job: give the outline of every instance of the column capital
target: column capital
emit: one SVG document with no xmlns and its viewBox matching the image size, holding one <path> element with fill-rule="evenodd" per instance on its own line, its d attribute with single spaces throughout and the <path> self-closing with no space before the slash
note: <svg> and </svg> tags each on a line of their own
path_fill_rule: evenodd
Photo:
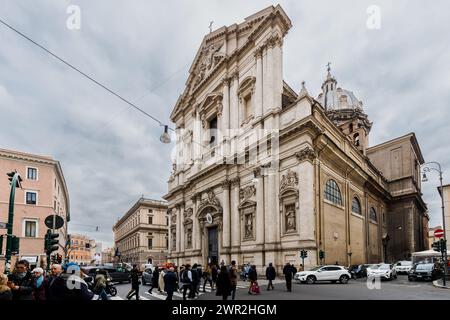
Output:
<svg viewBox="0 0 450 320">
<path fill-rule="evenodd" d="M 238 177 L 236 177 L 230 180 L 231 182 L 231 186 L 234 187 L 238 187 L 240 182 L 240 178 Z"/>
<path fill-rule="evenodd" d="M 310 147 L 307 147 L 302 150 L 298 152 L 295 153 L 295 155 L 298 161 L 301 162 L 308 160 L 311 162 L 317 157 L 315 150 Z"/>
<path fill-rule="evenodd" d="M 257 60 L 258 59 L 262 58 L 263 50 L 264 50 L 264 46 L 261 46 L 257 48 L 256 49 L 254 52 L 254 56 Z"/>
<path fill-rule="evenodd" d="M 224 86 L 228 86 L 229 88 L 230 84 L 230 83 L 232 79 L 232 78 L 228 76 L 227 76 L 222 79 L 222 83 Z"/>
<path fill-rule="evenodd" d="M 231 184 L 231 181 L 229 180 L 225 180 L 221 182 L 222 189 L 224 190 L 228 190 Z"/>
</svg>

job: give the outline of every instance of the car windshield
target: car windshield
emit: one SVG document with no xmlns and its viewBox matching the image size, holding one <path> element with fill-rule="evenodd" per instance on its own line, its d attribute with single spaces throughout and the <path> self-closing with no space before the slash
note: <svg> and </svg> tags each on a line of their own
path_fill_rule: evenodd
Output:
<svg viewBox="0 0 450 320">
<path fill-rule="evenodd" d="M 416 266 L 416 270 L 429 270 L 433 268 L 433 264 L 420 264 Z"/>
<path fill-rule="evenodd" d="M 389 270 L 390 269 L 390 265 L 381 265 L 377 268 L 380 270 Z"/>
</svg>

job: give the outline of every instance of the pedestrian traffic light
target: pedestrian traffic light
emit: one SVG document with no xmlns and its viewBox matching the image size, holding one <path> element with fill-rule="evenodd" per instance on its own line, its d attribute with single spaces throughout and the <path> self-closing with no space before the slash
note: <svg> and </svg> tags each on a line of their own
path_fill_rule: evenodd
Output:
<svg viewBox="0 0 450 320">
<path fill-rule="evenodd" d="M 322 250 L 320 250 L 319 253 L 319 257 L 320 259 L 324 259 L 325 257 L 325 252 Z"/>
<path fill-rule="evenodd" d="M 11 254 L 19 254 L 20 238 L 13 235 L 11 239 L 12 241 Z"/>
<path fill-rule="evenodd" d="M 58 240 L 59 234 L 57 233 L 52 233 L 50 229 L 48 229 L 45 238 L 45 250 L 47 255 L 51 255 L 52 252 L 58 250 L 58 248 L 59 238 Z"/>
<path fill-rule="evenodd" d="M 432 247 L 434 251 L 441 252 L 441 241 L 437 241 L 432 243 Z"/>
</svg>

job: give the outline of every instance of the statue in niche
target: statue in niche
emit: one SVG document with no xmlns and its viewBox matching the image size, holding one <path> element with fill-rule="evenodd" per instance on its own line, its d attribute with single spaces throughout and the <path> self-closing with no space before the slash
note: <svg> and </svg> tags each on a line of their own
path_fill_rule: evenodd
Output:
<svg viewBox="0 0 450 320">
<path fill-rule="evenodd" d="M 245 238 L 252 238 L 253 234 L 253 221 L 252 216 L 253 215 L 249 214 L 245 216 Z"/>
<path fill-rule="evenodd" d="M 295 231 L 296 229 L 296 220 L 295 207 L 292 205 L 286 207 L 285 223 L 286 227 L 286 231 Z"/>
<path fill-rule="evenodd" d="M 192 229 L 188 228 L 190 229 L 187 229 L 187 235 L 186 246 L 187 248 L 191 248 L 192 246 Z"/>
</svg>

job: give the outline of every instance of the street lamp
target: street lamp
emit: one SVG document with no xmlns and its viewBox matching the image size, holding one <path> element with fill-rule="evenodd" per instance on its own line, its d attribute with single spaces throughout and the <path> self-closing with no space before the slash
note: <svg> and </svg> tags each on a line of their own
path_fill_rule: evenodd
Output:
<svg viewBox="0 0 450 320">
<path fill-rule="evenodd" d="M 442 178 L 443 172 L 441 166 L 438 162 L 428 162 L 424 164 L 421 166 L 425 166 L 422 171 L 423 173 L 422 181 L 424 182 L 428 181 L 426 174 L 428 172 L 434 171 L 438 172 L 440 181 L 440 192 L 441 200 L 442 218 L 444 234 L 443 237 L 446 242 L 446 236 L 445 215 L 444 208 L 443 187 L 443 176 Z M 445 247 L 444 254 L 444 277 L 443 281 L 444 287 L 446 284 L 446 280 L 448 268 L 447 265 L 448 264 L 447 259 L 447 251 Z M 428 165 L 432 164 L 437 165 L 437 168 L 431 167 Z"/>
<path fill-rule="evenodd" d="M 171 141 L 170 135 L 168 133 L 168 127 L 166 124 L 164 127 L 164 131 L 161 135 L 160 137 L 160 141 L 165 144 L 169 144 Z"/>
</svg>

